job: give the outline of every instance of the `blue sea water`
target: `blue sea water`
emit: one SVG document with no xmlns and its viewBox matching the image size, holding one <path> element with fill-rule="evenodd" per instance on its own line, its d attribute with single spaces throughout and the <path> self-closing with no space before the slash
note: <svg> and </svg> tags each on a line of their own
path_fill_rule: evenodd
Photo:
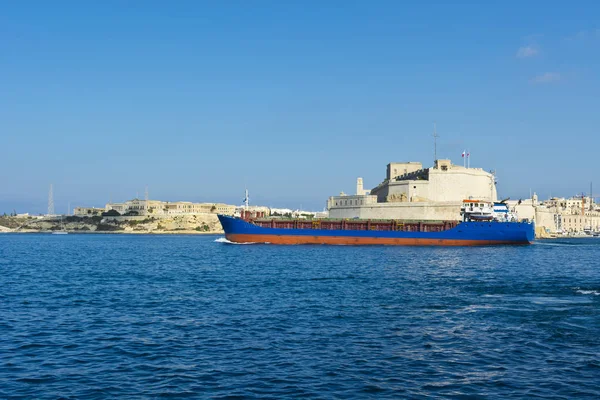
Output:
<svg viewBox="0 0 600 400">
<path fill-rule="evenodd" d="M 466 248 L 235 245 L 222 243 L 214 236 L 177 236 L 0 234 L 0 398 L 68 399 L 189 397 L 194 398 L 536 398 L 600 398 L 600 239 L 541 241 L 531 246 Z"/>
</svg>

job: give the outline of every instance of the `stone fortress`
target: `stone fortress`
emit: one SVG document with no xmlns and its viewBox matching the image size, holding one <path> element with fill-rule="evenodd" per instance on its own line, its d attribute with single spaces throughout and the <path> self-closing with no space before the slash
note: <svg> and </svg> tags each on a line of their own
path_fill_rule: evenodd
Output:
<svg viewBox="0 0 600 400">
<path fill-rule="evenodd" d="M 420 162 L 394 162 L 387 165 L 386 179 L 371 190 L 364 190 L 362 177 L 357 179 L 357 188 L 355 196 L 342 193 L 338 196 L 333 196 L 328 199 L 327 206 L 331 218 L 397 219 L 406 220 L 461 220 L 460 209 L 464 199 L 475 199 L 485 201 L 497 201 L 496 183 L 494 175 L 479 168 L 469 168 L 453 164 L 448 159 L 437 159 L 432 168 L 424 168 Z"/>
<path fill-rule="evenodd" d="M 328 198 L 327 203 L 330 218 L 342 218 L 418 220 L 461 220 L 460 211 L 463 199 L 472 199 L 498 202 L 495 175 L 478 168 L 469 168 L 453 164 L 448 159 L 438 159 L 432 168 L 424 168 L 420 162 L 394 162 L 387 165 L 386 178 L 372 190 L 365 190 L 362 177 L 357 179 L 356 195 L 342 194 Z M 505 201 L 511 211 L 516 212 L 520 220 L 528 220 L 536 222 L 536 232 L 538 236 L 600 234 L 600 207 L 596 204 L 593 195 L 567 198 L 552 198 L 541 202 L 534 193 L 529 199 Z"/>
</svg>

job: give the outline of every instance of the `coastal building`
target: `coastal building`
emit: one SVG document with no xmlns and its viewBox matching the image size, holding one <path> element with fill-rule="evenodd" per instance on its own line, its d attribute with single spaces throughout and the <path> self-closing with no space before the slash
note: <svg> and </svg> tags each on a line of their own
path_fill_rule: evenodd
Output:
<svg viewBox="0 0 600 400">
<path fill-rule="evenodd" d="M 226 215 L 233 215 L 237 207 L 233 205 L 229 205 L 220 203 L 202 203 L 180 202 L 165 202 L 163 205 L 163 210 L 165 214 L 170 215 L 190 214 L 205 213 L 216 213 Z"/>
<path fill-rule="evenodd" d="M 121 215 L 129 213 L 129 214 L 144 215 L 158 214 L 162 214 L 163 206 L 164 202 L 155 200 L 143 200 L 135 198 L 135 199 L 127 201 L 123 203 L 109 203 L 105 206 L 106 211 L 113 210 L 118 211 Z"/>
<path fill-rule="evenodd" d="M 529 199 L 511 200 L 507 200 L 506 203 L 510 211 L 515 212 L 518 216 L 519 220 L 536 220 L 536 211 L 541 205 L 538 200 L 538 196 L 534 193 L 532 197 Z"/>
<path fill-rule="evenodd" d="M 600 209 L 592 197 L 587 196 L 576 196 L 569 198 L 560 198 L 554 197 L 540 203 L 535 193 L 531 199 L 520 200 L 516 201 L 510 200 L 507 202 L 510 209 L 518 214 L 520 219 L 527 219 L 535 221 L 536 225 L 536 229 L 548 234 L 559 234 L 576 235 L 597 233 L 600 232 Z"/>
<path fill-rule="evenodd" d="M 83 216 L 101 216 L 101 214 L 106 211 L 105 210 L 104 208 L 90 207 L 76 207 L 73 212 L 74 215 L 82 217 Z"/>
<path fill-rule="evenodd" d="M 448 159 L 438 159 L 432 168 L 424 168 L 420 162 L 392 162 L 387 165 L 386 178 L 374 188 L 368 191 L 364 190 L 361 177 L 357 181 L 356 195 L 347 195 L 343 193 L 338 196 L 333 196 L 328 199 L 327 206 L 331 218 L 399 219 L 432 220 L 460 220 L 460 208 L 464 199 L 475 199 L 485 201 L 497 201 L 496 183 L 494 175 L 479 168 L 469 168 L 453 164 Z"/>
<path fill-rule="evenodd" d="M 280 216 L 294 218 L 302 219 L 311 218 L 325 218 L 326 213 L 320 212 L 309 211 L 297 209 L 294 210 L 285 208 L 268 208 L 268 211 L 266 215 L 276 216 Z"/>
<path fill-rule="evenodd" d="M 137 198 L 121 203 L 110 203 L 106 204 L 104 211 L 114 210 L 118 212 L 122 215 L 142 215 L 146 216 L 173 215 L 184 215 L 206 213 L 217 213 L 227 215 L 234 215 L 237 206 L 220 203 L 203 203 L 181 202 L 169 202 L 154 200 L 142 200 Z"/>
</svg>

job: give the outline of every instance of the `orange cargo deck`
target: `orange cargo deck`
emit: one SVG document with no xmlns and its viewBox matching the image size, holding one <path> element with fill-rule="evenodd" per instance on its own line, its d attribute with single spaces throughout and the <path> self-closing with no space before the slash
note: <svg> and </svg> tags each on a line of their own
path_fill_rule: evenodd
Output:
<svg viewBox="0 0 600 400">
<path fill-rule="evenodd" d="M 372 231 L 393 231 L 416 232 L 439 232 L 454 228 L 458 225 L 459 221 L 427 221 L 429 222 L 417 221 L 379 220 L 332 220 L 326 219 L 320 220 L 276 219 L 262 219 L 247 220 L 251 223 L 264 228 L 289 229 L 339 230 Z"/>
</svg>

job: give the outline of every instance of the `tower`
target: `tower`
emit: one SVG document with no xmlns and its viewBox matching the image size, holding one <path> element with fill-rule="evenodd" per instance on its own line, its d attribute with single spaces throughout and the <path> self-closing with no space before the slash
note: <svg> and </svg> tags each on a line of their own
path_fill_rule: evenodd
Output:
<svg viewBox="0 0 600 400">
<path fill-rule="evenodd" d="M 148 187 L 146 184 L 144 196 L 144 200 L 145 198 L 144 207 L 144 214 L 148 214 L 150 210 L 149 209 L 149 196 Z"/>
<path fill-rule="evenodd" d="M 594 183 L 590 182 L 590 196 L 589 194 L 590 199 L 589 210 L 592 211 L 593 211 L 594 205 L 593 188 L 593 184 Z"/>
<path fill-rule="evenodd" d="M 356 195 L 364 195 L 363 181 L 364 180 L 360 177 L 357 178 L 356 189 Z"/>
<path fill-rule="evenodd" d="M 52 216 L 55 214 L 54 208 L 53 191 L 53 186 L 54 185 L 50 184 L 48 199 L 48 206 L 47 215 Z"/>
</svg>

